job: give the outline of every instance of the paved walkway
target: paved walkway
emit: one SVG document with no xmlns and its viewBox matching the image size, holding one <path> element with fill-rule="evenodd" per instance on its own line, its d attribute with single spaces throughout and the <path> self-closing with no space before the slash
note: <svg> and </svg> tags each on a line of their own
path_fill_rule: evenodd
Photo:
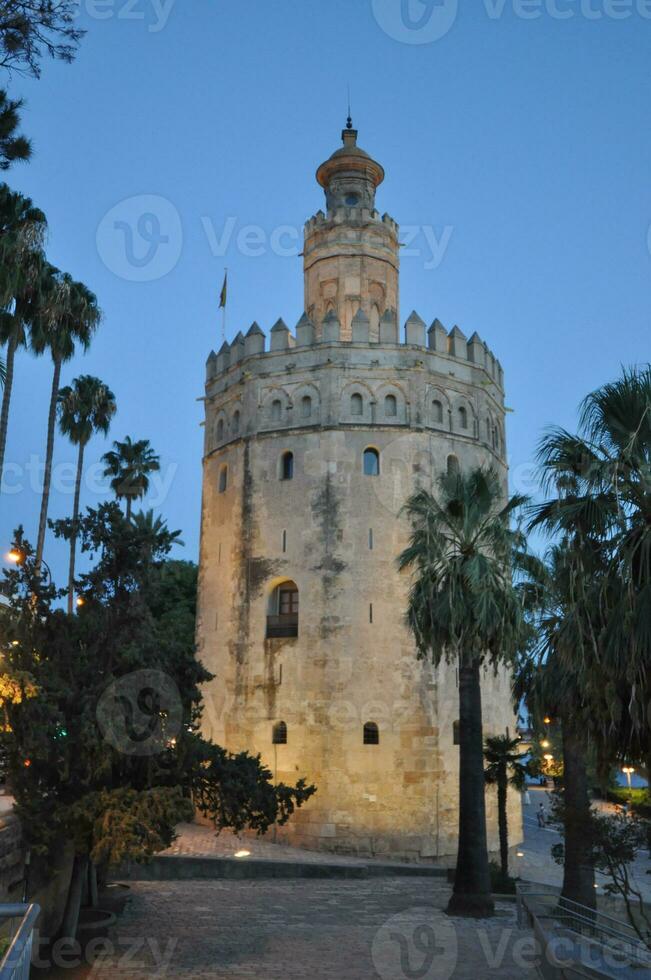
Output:
<svg viewBox="0 0 651 980">
<path fill-rule="evenodd" d="M 261 837 L 244 835 L 240 836 L 224 829 L 218 836 L 210 826 L 184 823 L 177 827 L 178 838 L 162 855 L 181 855 L 191 857 L 234 857 L 239 852 L 248 852 L 248 856 L 259 859 L 281 861 L 298 861 L 317 864 L 367 864 L 366 860 L 352 858 L 307 850 L 274 843 L 271 836 Z"/>
<path fill-rule="evenodd" d="M 436 879 L 390 879 L 351 881 L 303 881 L 142 883 L 132 884 L 132 897 L 111 938 L 114 951 L 78 976 L 131 980 L 172 976 L 189 980 L 415 980 L 482 980 L 493 977 L 509 980 L 533 980 L 538 976 L 532 964 L 536 954 L 533 938 L 516 927 L 514 904 L 500 904 L 496 918 L 477 921 L 447 918 L 443 913 L 450 889 Z"/>
<path fill-rule="evenodd" d="M 551 847 L 562 839 L 557 831 L 549 827 L 539 828 L 537 824 L 536 813 L 542 800 L 548 812 L 551 806 L 551 796 L 543 789 L 533 788 L 530 792 L 532 802 L 529 807 L 524 807 L 525 840 L 520 850 L 524 857 L 516 858 L 513 870 L 516 875 L 526 879 L 559 886 L 562 884 L 563 872 L 562 867 L 556 864 L 551 855 Z M 651 868 L 651 861 L 646 851 L 641 851 L 632 867 L 632 879 L 641 892 L 646 901 L 651 902 L 651 874 L 646 874 Z M 598 894 L 604 895 L 604 887 L 608 881 L 607 876 L 597 873 Z M 612 805 L 599 803 L 595 806 L 600 809 L 613 809 Z"/>
</svg>

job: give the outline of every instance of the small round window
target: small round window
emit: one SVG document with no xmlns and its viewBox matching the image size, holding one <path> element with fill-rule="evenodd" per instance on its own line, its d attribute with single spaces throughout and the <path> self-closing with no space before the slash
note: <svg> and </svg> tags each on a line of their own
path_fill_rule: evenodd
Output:
<svg viewBox="0 0 651 980">
<path fill-rule="evenodd" d="M 346 205 L 350 207 L 356 207 L 359 203 L 359 195 L 352 193 L 346 196 L 345 201 Z"/>
</svg>

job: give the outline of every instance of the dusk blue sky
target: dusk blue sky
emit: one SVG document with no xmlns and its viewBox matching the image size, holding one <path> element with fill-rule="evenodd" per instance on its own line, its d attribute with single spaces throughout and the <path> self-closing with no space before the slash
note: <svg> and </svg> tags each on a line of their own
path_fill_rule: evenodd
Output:
<svg viewBox="0 0 651 980">
<path fill-rule="evenodd" d="M 145 505 L 161 511 L 187 544 L 180 557 L 197 558 L 201 497 L 202 405 L 205 360 L 211 348 L 219 348 L 221 319 L 217 309 L 224 267 L 229 267 L 228 339 L 256 319 L 266 332 L 280 315 L 293 328 L 302 311 L 302 259 L 278 253 L 270 243 L 274 231 L 286 225 L 301 231 L 304 220 L 324 205 L 315 168 L 339 146 L 350 83 L 359 144 L 384 165 L 387 177 L 378 194 L 379 211 L 388 211 L 403 227 L 416 226 L 447 245 L 438 263 L 422 230 L 402 261 L 401 322 L 415 308 L 429 324 L 435 316 L 470 335 L 476 329 L 503 362 L 509 406 L 515 410 L 508 418 L 507 439 L 514 486 L 531 491 L 526 477 L 543 427 L 555 423 L 574 428 L 578 402 L 589 391 L 618 374 L 620 367 L 649 360 L 651 260 L 646 242 L 651 218 L 651 4 L 586 0 L 553 3 L 411 2 L 412 26 L 400 18 L 401 0 L 82 0 L 80 20 L 89 31 L 73 65 L 45 63 L 41 81 L 13 77 L 10 93 L 26 96 L 25 131 L 34 140 L 34 159 L 6 176 L 48 214 L 50 260 L 94 289 L 104 312 L 104 322 L 88 354 L 64 367 L 64 383 L 81 373 L 98 374 L 115 392 L 119 408 L 109 440 L 94 439 L 87 455 L 89 466 L 119 437 L 149 438 L 161 455 L 167 492 L 151 494 Z M 0 527 L 1 539 L 20 521 L 35 540 L 39 497 L 25 468 L 32 456 L 43 460 L 51 365 L 22 352 L 17 359 Z M 155 211 L 169 240 L 149 265 L 129 265 L 114 219 L 135 226 L 142 211 Z M 73 448 L 58 437 L 51 517 L 70 514 Z M 258 227 L 265 241 L 259 255 L 245 254 L 237 235 L 250 224 Z M 62 579 L 65 573 L 65 548 L 48 537 L 46 557 Z M 83 505 L 95 505 L 103 496 L 86 484 Z M 225 256 L 216 245 L 230 227 L 234 230 Z M 145 256 L 147 244 L 134 235 L 135 260 Z"/>
</svg>

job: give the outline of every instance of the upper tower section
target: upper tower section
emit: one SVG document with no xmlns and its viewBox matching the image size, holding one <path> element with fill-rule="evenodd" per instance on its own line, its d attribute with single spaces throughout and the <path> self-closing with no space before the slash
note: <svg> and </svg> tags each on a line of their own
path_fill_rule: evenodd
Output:
<svg viewBox="0 0 651 980">
<path fill-rule="evenodd" d="M 327 212 L 319 211 L 305 226 L 304 266 L 305 288 L 305 310 L 314 325 L 317 339 L 321 339 L 324 318 L 339 320 L 341 340 L 351 340 L 353 319 L 361 312 L 362 318 L 368 318 L 371 341 L 379 341 L 380 321 L 395 323 L 396 333 L 399 320 L 399 256 L 398 225 L 387 215 L 381 216 L 375 208 L 376 190 L 384 179 L 384 169 L 357 145 L 357 134 L 350 117 L 342 134 L 343 146 L 318 168 L 316 179 L 325 192 Z"/>
</svg>

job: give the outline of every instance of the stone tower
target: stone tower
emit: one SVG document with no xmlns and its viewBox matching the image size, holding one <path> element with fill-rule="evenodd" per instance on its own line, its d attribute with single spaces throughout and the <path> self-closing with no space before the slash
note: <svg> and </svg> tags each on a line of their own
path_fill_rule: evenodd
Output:
<svg viewBox="0 0 651 980">
<path fill-rule="evenodd" d="M 259 753 L 279 781 L 294 782 L 301 775 L 317 785 L 318 793 L 277 835 L 296 844 L 339 852 L 409 858 L 452 857 L 456 849 L 458 761 L 456 669 L 419 662 L 404 619 L 409 581 L 395 569 L 409 532 L 400 509 L 417 484 L 435 488 L 437 476 L 448 467 L 490 464 L 506 479 L 503 378 L 500 364 L 476 332 L 468 339 L 456 325 L 449 333 L 437 319 L 429 326 L 413 312 L 399 337 L 399 226 L 375 209 L 375 195 L 384 169 L 359 147 L 350 119 L 340 148 L 316 172 L 327 205 L 305 224 L 305 311 L 292 334 L 281 318 L 271 329 L 269 347 L 257 323 L 208 358 L 205 400 L 205 439 L 198 628 L 199 655 L 216 678 L 206 689 L 205 733 L 230 750 Z M 484 722 L 487 735 L 515 729 L 507 675 L 484 677 Z M 492 790 L 487 799 L 489 842 L 497 848 L 496 806 Z M 518 798 L 512 798 L 509 815 L 515 844 L 521 824 Z"/>
</svg>

